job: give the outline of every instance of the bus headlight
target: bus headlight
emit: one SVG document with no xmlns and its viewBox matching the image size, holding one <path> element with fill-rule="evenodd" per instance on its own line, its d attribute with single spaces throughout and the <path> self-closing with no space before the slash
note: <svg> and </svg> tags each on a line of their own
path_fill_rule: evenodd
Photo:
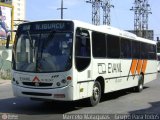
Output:
<svg viewBox="0 0 160 120">
<path fill-rule="evenodd" d="M 61 79 L 61 83 L 65 84 L 67 82 L 64 78 L 62 81 Z"/>
<path fill-rule="evenodd" d="M 63 87 L 67 85 L 68 85 L 68 81 L 66 79 L 62 79 L 61 81 L 56 83 L 56 84 L 59 88 L 60 86 Z"/>
<path fill-rule="evenodd" d="M 59 86 L 61 85 L 60 82 L 57 82 L 56 85 Z"/>
<path fill-rule="evenodd" d="M 16 81 L 16 84 L 19 85 L 19 83 L 20 82 Z"/>
<path fill-rule="evenodd" d="M 12 84 L 16 84 L 16 81 L 14 77 L 12 80 Z"/>
<path fill-rule="evenodd" d="M 56 84 L 58 87 L 62 87 L 67 86 L 70 82 L 71 84 L 72 78 L 71 76 L 67 76 L 67 77 L 56 83 Z"/>
<path fill-rule="evenodd" d="M 12 84 L 17 85 L 19 85 L 19 81 L 15 80 L 15 78 L 12 79 Z"/>
</svg>

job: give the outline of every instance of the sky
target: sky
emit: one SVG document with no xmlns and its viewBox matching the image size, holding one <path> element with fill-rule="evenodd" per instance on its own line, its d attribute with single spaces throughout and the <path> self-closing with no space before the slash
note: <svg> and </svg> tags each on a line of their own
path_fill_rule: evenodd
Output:
<svg viewBox="0 0 160 120">
<path fill-rule="evenodd" d="M 60 12 L 61 11 L 56 9 L 61 7 L 61 0 L 26 0 L 26 20 L 32 21 L 37 20 L 45 20 L 60 19 L 61 16 Z M 134 28 L 134 12 L 129 10 L 134 6 L 134 0 L 111 0 L 111 4 L 114 5 L 114 8 L 111 8 L 111 26 L 116 27 L 120 29 L 127 30 L 133 30 Z M 64 7 L 68 9 L 64 10 L 64 19 L 78 20 L 83 21 L 88 23 L 92 23 L 92 8 L 91 4 L 84 2 L 87 0 L 64 0 Z M 155 38 L 158 37 L 160 37 L 160 9 L 159 4 L 160 6 L 160 0 L 148 0 L 151 7 L 151 10 L 152 14 L 149 14 L 149 19 L 148 24 L 149 24 L 148 28 L 155 31 L 154 32 Z M 102 13 L 102 8 L 101 10 L 101 19 L 102 19 L 103 18 Z M 102 24 L 103 21 L 101 20 L 101 24 Z"/>
</svg>

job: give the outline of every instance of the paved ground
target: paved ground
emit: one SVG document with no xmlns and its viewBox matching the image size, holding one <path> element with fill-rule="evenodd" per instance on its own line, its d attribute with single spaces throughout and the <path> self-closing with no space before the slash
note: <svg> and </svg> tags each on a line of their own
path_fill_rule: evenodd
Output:
<svg viewBox="0 0 160 120">
<path fill-rule="evenodd" d="M 11 80 L 0 80 L 0 85 L 11 84 Z"/>
</svg>

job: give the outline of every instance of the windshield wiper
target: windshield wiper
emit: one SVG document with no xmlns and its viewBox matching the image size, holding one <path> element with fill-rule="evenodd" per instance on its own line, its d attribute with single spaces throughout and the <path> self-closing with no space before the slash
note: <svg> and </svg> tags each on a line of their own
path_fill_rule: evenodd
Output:
<svg viewBox="0 0 160 120">
<path fill-rule="evenodd" d="M 32 49 L 34 49 L 33 42 L 33 40 L 32 39 L 29 31 L 27 31 L 28 36 L 30 44 Z"/>
</svg>

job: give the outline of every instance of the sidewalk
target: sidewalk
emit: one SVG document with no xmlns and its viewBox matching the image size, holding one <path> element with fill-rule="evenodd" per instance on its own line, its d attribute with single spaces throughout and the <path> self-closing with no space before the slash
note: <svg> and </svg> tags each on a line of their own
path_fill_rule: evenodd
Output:
<svg viewBox="0 0 160 120">
<path fill-rule="evenodd" d="M 4 80 L 0 79 L 0 85 L 2 85 L 11 84 L 11 80 Z"/>
</svg>

